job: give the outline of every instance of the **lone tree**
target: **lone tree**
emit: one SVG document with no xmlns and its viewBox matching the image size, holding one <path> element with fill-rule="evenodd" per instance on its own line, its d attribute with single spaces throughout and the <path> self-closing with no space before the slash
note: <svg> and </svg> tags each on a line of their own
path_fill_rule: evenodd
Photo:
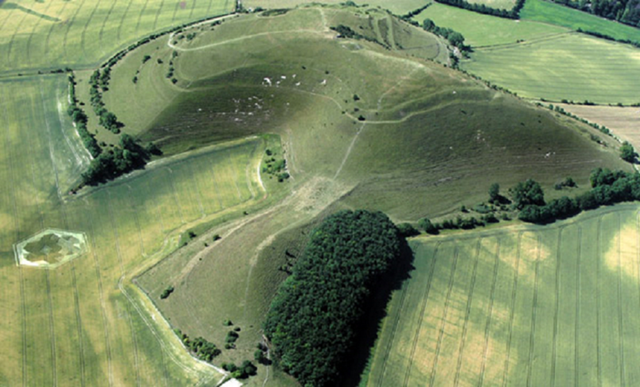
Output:
<svg viewBox="0 0 640 387">
<path fill-rule="evenodd" d="M 620 148 L 620 157 L 624 160 L 630 163 L 635 163 L 637 159 L 638 155 L 633 146 L 627 141 L 625 141 Z"/>
<path fill-rule="evenodd" d="M 539 205 L 541 206 L 545 204 L 543 191 L 539 183 L 531 179 L 529 179 L 524 182 L 520 182 L 514 187 L 509 190 L 513 198 L 515 207 L 519 210 L 523 209 L 526 205 Z"/>
<path fill-rule="evenodd" d="M 491 204 L 492 203 L 496 203 L 500 201 L 500 196 L 501 198 L 500 191 L 500 187 L 498 183 L 493 183 L 490 187 L 488 193 L 489 191 L 489 196 Z"/>
</svg>

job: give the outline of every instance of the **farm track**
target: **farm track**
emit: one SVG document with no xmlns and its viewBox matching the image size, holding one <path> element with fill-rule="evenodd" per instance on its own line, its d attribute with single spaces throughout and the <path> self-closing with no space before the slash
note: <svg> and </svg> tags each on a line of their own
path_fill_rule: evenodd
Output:
<svg viewBox="0 0 640 387">
<path fill-rule="evenodd" d="M 77 17 L 85 3 L 86 0 L 81 0 L 79 5 L 72 17 L 70 21 L 67 22 L 67 28 L 64 35 L 63 41 L 63 45 L 64 57 L 70 57 L 69 53 L 67 51 L 68 46 L 67 45 L 68 36 L 72 26 L 73 26 Z"/>
<path fill-rule="evenodd" d="M 521 255 L 521 250 L 522 232 L 518 232 L 517 243 L 516 263 L 514 271 L 514 283 L 512 291 L 511 303 L 510 308 L 509 326 L 509 330 L 507 342 L 507 356 L 505 362 L 503 377 L 503 381 L 502 386 L 505 387 L 507 386 L 508 379 L 508 375 L 511 352 L 511 345 L 513 333 L 513 325 L 515 314 L 515 307 L 516 301 L 519 272 L 520 261 Z"/>
<path fill-rule="evenodd" d="M 86 50 L 86 43 L 85 45 L 86 33 L 87 29 L 91 23 L 92 20 L 96 11 L 99 7 L 102 1 L 103 0 L 97 0 L 95 6 L 91 12 L 87 20 L 81 34 L 80 47 L 85 56 L 86 57 L 90 57 L 89 56 Z"/>
<path fill-rule="evenodd" d="M 47 34 L 45 39 L 44 52 L 44 56 L 47 56 L 49 52 L 50 38 L 55 26 L 56 26 L 56 23 L 52 23 Z M 67 6 L 70 2 L 66 1 L 63 5 L 58 15 L 57 16 L 58 19 L 62 20 L 61 18 Z"/>
<path fill-rule="evenodd" d="M 490 294 L 489 308 L 485 325 L 484 339 L 485 339 L 481 369 L 480 375 L 480 379 L 478 385 L 481 387 L 484 383 L 486 364 L 488 356 L 489 346 L 489 335 L 491 324 L 493 317 L 493 306 L 495 298 L 495 292 L 497 280 L 499 266 L 500 260 L 500 240 L 496 238 L 497 245 L 496 249 L 493 273 L 493 277 Z"/>
<path fill-rule="evenodd" d="M 56 352 L 56 347 L 55 328 L 53 310 L 53 304 L 51 292 L 50 277 L 50 270 L 46 266 L 44 270 L 46 282 L 46 293 L 48 301 L 49 324 L 49 331 L 51 338 L 51 361 L 52 379 L 52 383 L 54 387 L 58 385 L 57 375 Z"/>
<path fill-rule="evenodd" d="M 529 349 L 527 367 L 527 380 L 526 382 L 527 386 L 531 386 L 531 382 L 535 347 L 536 320 L 538 296 L 538 289 L 539 269 L 541 258 L 541 243 L 540 236 L 538 236 L 536 242 L 536 253 L 537 255 L 535 265 L 533 302 L 532 304 L 531 327 L 529 341 Z"/>
<path fill-rule="evenodd" d="M 193 4 L 191 9 L 190 11 L 189 18 L 191 19 L 195 8 L 197 3 L 197 0 L 193 0 L 192 4 Z M 210 1 L 212 0 L 208 0 Z"/>
<path fill-rule="evenodd" d="M 431 374 L 429 380 L 429 386 L 434 386 L 435 381 L 437 374 L 437 368 L 444 334 L 446 327 L 448 311 L 450 302 L 450 298 L 453 288 L 453 283 L 454 285 L 459 253 L 459 246 L 456 244 L 454 248 L 453 266 L 451 270 L 451 274 L 444 305 L 444 309 L 438 336 L 435 354 L 434 362 L 431 370 Z M 407 386 L 407 381 L 405 381 L 405 386 Z"/>
<path fill-rule="evenodd" d="M 127 6 L 122 16 L 120 23 L 118 27 L 117 34 L 117 40 L 120 41 L 121 41 L 121 34 L 122 26 L 125 25 L 125 19 L 129 13 L 130 8 L 132 3 L 132 1 L 128 1 L 127 4 Z"/>
<path fill-rule="evenodd" d="M 109 11 L 104 19 L 99 32 L 98 39 L 101 44 L 103 40 L 103 38 L 104 30 L 113 11 L 118 0 L 113 0 L 111 7 Z M 131 2 L 130 0 L 129 5 Z"/>
<path fill-rule="evenodd" d="M 556 254 L 555 258 L 556 262 L 555 269 L 555 303 L 553 319 L 552 348 L 551 361 L 551 387 L 555 387 L 555 378 L 557 363 L 557 335 L 559 328 L 559 310 L 561 290 L 560 283 L 560 268 L 561 256 L 562 234 L 565 228 L 560 228 L 558 231 L 558 237 L 556 247 Z"/>
<path fill-rule="evenodd" d="M 136 35 L 138 33 L 141 21 L 149 2 L 149 0 L 145 0 L 145 2 L 138 16 L 136 24 L 135 31 Z"/>
<path fill-rule="evenodd" d="M 622 305 L 623 300 L 622 293 L 622 260 L 621 243 L 622 237 L 621 230 L 622 232 L 621 224 L 620 213 L 616 213 L 618 237 L 617 238 L 618 277 L 617 286 L 617 302 L 618 324 L 619 355 L 620 361 L 620 382 L 622 386 L 626 386 L 625 379 L 625 367 L 624 344 L 624 336 L 623 329 L 624 327 Z"/>
<path fill-rule="evenodd" d="M 115 238 L 115 248 L 119 263 L 121 276 L 124 277 L 125 273 L 118 233 L 114 216 L 114 210 L 111 203 L 111 190 L 107 188 L 107 194 L 110 200 L 107 200 L 107 206 L 110 220 Z M 137 339 L 130 312 L 127 307 L 127 311 L 125 312 L 131 333 L 133 348 L 134 367 L 136 378 L 136 385 L 141 386 L 139 364 L 139 350 L 137 342 Z"/>
<path fill-rule="evenodd" d="M 425 285 L 425 288 L 423 292 L 423 299 L 422 308 L 420 312 L 418 322 L 412 342 L 412 349 L 409 358 L 409 363 L 406 370 L 404 379 L 403 386 L 407 386 L 409 381 L 416 349 L 419 339 L 419 335 L 425 314 L 434 273 L 437 263 L 438 253 L 441 243 L 438 243 L 434 251 L 429 277 Z M 386 368 L 386 358 L 385 360 L 384 367 Z M 383 377 L 384 373 L 380 376 Z"/>
<path fill-rule="evenodd" d="M 153 28 L 151 28 L 155 31 L 157 29 L 157 25 L 159 17 L 164 6 L 164 1 L 166 0 L 161 0 L 160 4 L 154 20 Z"/>
<path fill-rule="evenodd" d="M 27 40 L 26 46 L 27 62 L 31 62 L 31 45 L 32 39 L 35 34 L 37 29 L 39 26 L 41 22 L 42 18 L 38 18 L 36 22 L 34 25 L 32 30 Z M 44 14 L 47 15 L 50 7 L 53 3 L 53 1 L 49 1 L 45 10 L 44 9 Z M 53 26 L 56 23 L 52 23 Z"/>
<path fill-rule="evenodd" d="M 13 50 L 14 44 L 14 42 L 20 28 L 20 26 L 25 25 L 25 19 L 27 18 L 28 14 L 29 13 L 24 13 L 24 14 L 21 20 L 17 25 L 11 37 L 7 50 L 6 58 L 9 65 L 8 68 L 15 67 L 20 67 L 18 66 L 11 66 L 11 55 Z"/>
<path fill-rule="evenodd" d="M 471 276 L 471 282 L 468 295 L 462 332 L 462 336 L 458 350 L 458 356 L 454 380 L 454 386 L 457 387 L 459 383 L 460 374 L 462 365 L 463 356 L 467 334 L 468 326 L 473 298 L 477 273 L 477 269 L 479 261 L 479 257 L 481 245 L 483 238 L 479 238 L 477 242 L 474 263 Z"/>
</svg>

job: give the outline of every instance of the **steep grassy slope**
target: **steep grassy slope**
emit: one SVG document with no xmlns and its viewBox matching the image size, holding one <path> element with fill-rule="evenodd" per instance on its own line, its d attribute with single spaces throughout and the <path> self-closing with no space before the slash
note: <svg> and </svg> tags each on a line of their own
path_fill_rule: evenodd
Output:
<svg viewBox="0 0 640 387">
<path fill-rule="evenodd" d="M 491 90 L 446 68 L 413 57 L 413 50 L 399 49 L 397 41 L 422 38 L 421 51 L 439 57 L 444 46 L 431 35 L 390 18 L 387 14 L 353 7 L 347 12 L 333 7 L 309 7 L 270 17 L 251 15 L 226 20 L 219 26 L 202 25 L 166 39 L 164 48 L 161 41 L 151 43 L 118 64 L 113 73 L 113 89 L 105 94 L 105 101 L 131 131 L 145 141 L 155 141 L 168 155 L 208 144 L 260 133 L 279 133 L 284 139 L 291 169 L 305 176 L 317 175 L 358 185 L 352 196 L 346 199 L 349 204 L 388 210 L 394 218 L 415 219 L 428 213 L 441 214 L 467 201 L 481 200 L 490 182 L 475 170 L 492 171 L 492 178 L 506 186 L 531 176 L 550 186 L 558 179 L 570 175 L 584 183 L 591 169 L 600 164 L 619 166 L 616 154 L 589 141 L 590 130 Z M 343 24 L 379 43 L 360 40 L 335 39 L 336 33 L 327 28 Z M 412 204 L 429 195 L 429 206 L 417 211 Z M 175 84 L 162 74 L 174 66 Z M 379 27 L 382 23 L 392 27 L 385 40 Z M 131 79 L 140 66 L 139 81 L 134 85 Z M 142 55 L 151 55 L 151 59 L 142 65 Z M 242 41 L 243 50 L 237 50 L 234 43 Z M 124 105 L 125 96 L 130 96 L 133 103 Z M 179 38 L 194 33 L 192 40 Z"/>
</svg>

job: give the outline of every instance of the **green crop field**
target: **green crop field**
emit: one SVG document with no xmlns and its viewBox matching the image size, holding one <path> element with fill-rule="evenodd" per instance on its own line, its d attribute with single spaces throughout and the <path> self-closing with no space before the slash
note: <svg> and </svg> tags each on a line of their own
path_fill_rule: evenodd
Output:
<svg viewBox="0 0 640 387">
<path fill-rule="evenodd" d="M 586 100 L 598 103 L 621 103 L 628 104 L 637 103 L 639 99 L 636 91 L 640 85 L 640 50 L 624 44 L 611 42 L 575 33 L 529 41 L 523 43 L 478 49 L 468 61 L 464 61 L 462 67 L 468 71 L 527 98 L 542 98 L 558 102 L 563 99 L 581 102 Z"/>
<path fill-rule="evenodd" d="M 548 38 L 571 31 L 566 28 L 539 22 L 524 20 L 513 20 L 486 15 L 442 4 L 434 4 L 412 19 L 421 24 L 425 18 L 433 19 L 436 25 L 453 29 L 463 34 L 465 38 L 465 43 L 471 45 L 475 49 L 485 46 L 491 46 L 513 44 L 519 41 L 528 41 Z"/>
<path fill-rule="evenodd" d="M 529 20 L 542 22 L 570 28 L 574 30 L 580 29 L 584 30 L 597 32 L 618 39 L 640 42 L 640 30 L 624 24 L 609 20 L 584 12 L 547 1 L 541 0 L 527 0 L 520 14 L 521 20 Z"/>
<path fill-rule="evenodd" d="M 0 47 L 3 47 L 3 54 L 0 60 L 0 73 L 36 72 L 36 70 L 58 69 L 68 66 L 73 68 L 80 67 L 96 66 L 117 50 L 127 46 L 143 36 L 159 30 L 191 21 L 232 12 L 235 7 L 235 2 L 231 0 L 181 1 L 169 2 L 158 0 L 139 0 L 120 2 L 116 0 L 72 1 L 51 0 L 32 2 L 28 4 L 9 1 L 0 2 Z"/>
<path fill-rule="evenodd" d="M 637 205 L 625 205 L 596 211 L 573 221 L 546 227 L 510 228 L 488 232 L 472 232 L 456 237 L 417 238 L 410 243 L 415 253 L 414 269 L 409 280 L 393 295 L 376 348 L 367 382 L 369 386 L 448 385 L 507 385 L 561 386 L 574 385 L 629 385 L 640 378 L 640 371 L 634 366 L 638 361 L 640 286 L 640 225 Z"/>
</svg>

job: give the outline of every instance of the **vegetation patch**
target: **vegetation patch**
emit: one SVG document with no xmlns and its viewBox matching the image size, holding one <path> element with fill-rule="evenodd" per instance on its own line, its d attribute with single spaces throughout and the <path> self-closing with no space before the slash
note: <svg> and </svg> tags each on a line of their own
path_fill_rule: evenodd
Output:
<svg viewBox="0 0 640 387">
<path fill-rule="evenodd" d="M 329 217 L 311 235 L 303 256 L 297 260 L 293 268 L 293 273 L 281 286 L 271 305 L 264 325 L 265 333 L 273 345 L 275 354 L 284 370 L 298 379 L 302 384 L 318 386 L 334 385 L 346 356 L 350 352 L 357 332 L 361 329 L 361 319 L 371 296 L 374 284 L 389 270 L 400 253 L 399 231 L 384 214 L 361 211 L 343 211 Z"/>
<path fill-rule="evenodd" d="M 43 267 L 55 268 L 86 253 L 88 248 L 85 234 L 80 233 L 76 233 L 60 230 L 49 229 L 42 232 L 26 240 L 19 243 L 15 246 L 16 262 L 19 265 Z"/>
</svg>

